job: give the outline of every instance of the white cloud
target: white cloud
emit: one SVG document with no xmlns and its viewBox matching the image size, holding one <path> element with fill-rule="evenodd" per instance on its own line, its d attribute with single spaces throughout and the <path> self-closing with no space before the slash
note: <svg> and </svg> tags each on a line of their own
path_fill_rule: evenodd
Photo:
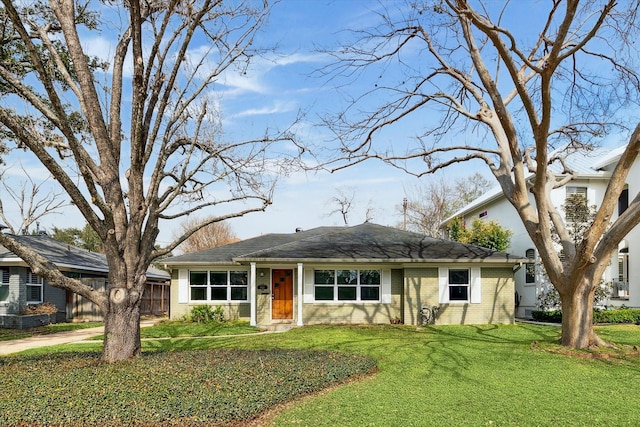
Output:
<svg viewBox="0 0 640 427">
<path fill-rule="evenodd" d="M 265 115 L 276 114 L 288 112 L 296 110 L 296 103 L 292 101 L 275 101 L 271 106 L 267 106 L 260 108 L 253 108 L 245 110 L 239 113 L 234 114 L 229 118 L 232 119 L 250 116 Z"/>
</svg>

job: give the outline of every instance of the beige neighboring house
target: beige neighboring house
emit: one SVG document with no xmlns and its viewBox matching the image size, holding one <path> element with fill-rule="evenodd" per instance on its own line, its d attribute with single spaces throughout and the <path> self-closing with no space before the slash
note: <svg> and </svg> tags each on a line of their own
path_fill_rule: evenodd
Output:
<svg viewBox="0 0 640 427">
<path fill-rule="evenodd" d="M 509 324 L 514 322 L 514 271 L 526 260 L 490 250 L 369 223 L 351 227 L 323 227 L 286 234 L 269 234 L 219 247 L 164 259 L 157 264 L 172 273 L 170 318 L 177 319 L 187 315 L 193 307 L 204 304 L 223 307 L 228 318 L 248 319 L 252 325 L 375 324 L 398 322 L 415 325 L 421 323 L 420 310 L 424 307 L 439 307 L 436 324 Z"/>
</svg>

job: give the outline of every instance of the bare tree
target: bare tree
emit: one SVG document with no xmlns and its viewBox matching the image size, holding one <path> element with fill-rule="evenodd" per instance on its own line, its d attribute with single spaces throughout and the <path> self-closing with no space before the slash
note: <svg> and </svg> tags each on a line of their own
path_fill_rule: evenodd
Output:
<svg viewBox="0 0 640 427">
<path fill-rule="evenodd" d="M 16 179 L 11 182 L 6 176 L 7 170 L 0 171 L 0 178 L 5 194 L 9 196 L 4 198 L 0 192 L 0 217 L 11 233 L 15 234 L 28 233 L 31 225 L 38 222 L 47 215 L 63 213 L 61 209 L 68 204 L 63 198 L 65 192 L 52 189 L 47 190 L 43 187 L 50 177 L 40 182 L 36 182 L 21 166 L 25 178 L 16 183 Z M 15 206 L 19 211 L 19 216 L 10 218 L 5 211 L 6 202 L 12 200 Z"/>
<path fill-rule="evenodd" d="M 184 220 L 181 224 L 180 230 L 175 234 L 174 238 L 178 238 L 187 231 L 197 227 L 201 223 L 209 223 L 200 228 L 194 233 L 189 236 L 182 244 L 176 248 L 183 253 L 188 253 L 210 248 L 216 247 L 231 243 L 239 240 L 228 224 L 224 222 L 218 222 L 210 223 L 205 219 L 194 217 Z"/>
<path fill-rule="evenodd" d="M 604 344 L 592 329 L 593 293 L 621 239 L 640 222 L 640 195 L 636 195 L 626 211 L 612 222 L 614 208 L 640 148 L 640 126 L 634 113 L 640 99 L 640 77 L 637 72 L 638 2 L 558 0 L 536 4 L 532 9 L 529 2 L 489 2 L 458 0 L 435 0 L 396 4 L 380 11 L 381 25 L 357 33 L 357 40 L 337 51 L 335 64 L 323 70 L 342 88 L 372 75 L 375 79 L 366 91 L 352 97 L 347 108 L 326 120 L 342 143 L 339 156 L 332 167 L 335 171 L 374 157 L 419 177 L 465 161 L 483 162 L 489 168 L 520 217 L 540 255 L 549 278 L 560 294 L 563 308 L 562 345 L 577 348 Z M 628 135 L 628 143 L 613 173 L 594 220 L 580 241 L 574 242 L 560 214 L 550 199 L 551 190 L 565 185 L 576 176 L 562 160 L 571 150 L 584 150 L 611 134 Z M 381 147 L 379 135 L 389 127 L 405 130 L 415 128 L 415 118 L 425 125 L 415 133 L 412 144 Z M 566 258 L 561 259 L 553 246 L 552 229 L 556 230 Z M 521 22 L 526 13 L 526 26 Z"/>
<path fill-rule="evenodd" d="M 437 237 L 440 233 L 440 227 L 441 223 L 460 209 L 481 195 L 490 188 L 491 183 L 478 172 L 466 178 L 460 178 L 450 182 L 442 178 L 430 182 L 424 185 L 416 187 L 414 192 L 407 194 L 406 208 L 403 206 L 399 208 L 404 212 L 406 210 L 406 219 L 407 229 Z"/>
<path fill-rule="evenodd" d="M 356 197 L 355 192 L 355 188 L 351 187 L 341 187 L 336 189 L 337 194 L 329 199 L 328 206 L 333 206 L 334 209 L 325 214 L 326 218 L 338 213 L 342 218 L 344 225 L 348 225 L 350 215 L 352 214 L 356 204 L 355 203 Z M 374 220 L 374 217 L 377 210 L 372 200 L 369 200 L 364 213 L 364 222 L 369 222 Z"/>
<path fill-rule="evenodd" d="M 140 353 L 139 308 L 149 265 L 154 260 L 167 254 L 203 226 L 264 209 L 270 204 L 274 181 L 289 162 L 274 145 L 280 141 L 293 141 L 287 131 L 265 129 L 258 137 L 231 141 L 220 129 L 218 98 L 213 94 L 222 86 L 224 73 L 245 72 L 249 60 L 259 52 L 254 46 L 255 36 L 267 17 L 271 6 L 266 2 L 193 0 L 102 2 L 59 0 L 28 2 L 23 8 L 10 0 L 4 0 L 0 16 L 2 50 L 12 56 L 0 63 L 0 121 L 5 138 L 34 155 L 48 170 L 101 239 L 109 267 L 109 286 L 105 293 L 62 275 L 50 262 L 16 243 L 9 234 L 0 234 L 0 242 L 23 259 L 51 284 L 78 293 L 96 304 L 105 316 L 105 334 L 102 358 L 107 362 L 130 358 Z M 208 212 L 206 220 L 185 231 L 165 248 L 154 247 L 161 222 L 183 218 L 199 211 Z M 113 41 L 113 50 L 108 62 L 94 57 L 84 50 L 97 36 Z"/>
<path fill-rule="evenodd" d="M 335 214 L 339 214 L 341 216 L 345 226 L 349 224 L 349 215 L 353 207 L 353 203 L 355 196 L 355 190 L 352 188 L 348 189 L 342 188 L 337 188 L 337 194 L 330 199 L 328 203 L 334 206 L 333 210 L 332 210 L 325 215 L 330 216 Z M 367 211 L 367 215 L 370 213 Z"/>
</svg>

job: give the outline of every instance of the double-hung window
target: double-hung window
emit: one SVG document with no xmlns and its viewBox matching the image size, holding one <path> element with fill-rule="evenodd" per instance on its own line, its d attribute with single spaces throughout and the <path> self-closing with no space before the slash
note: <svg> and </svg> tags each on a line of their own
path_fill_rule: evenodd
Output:
<svg viewBox="0 0 640 427">
<path fill-rule="evenodd" d="M 570 223 L 582 222 L 587 215 L 588 217 L 588 210 L 587 187 L 573 186 L 566 186 L 566 196 L 564 208 L 566 221 Z"/>
<path fill-rule="evenodd" d="M 450 303 L 454 304 L 465 303 L 470 303 L 474 304 L 481 303 L 482 295 L 481 268 L 477 267 L 463 268 L 456 266 L 451 268 L 445 267 L 438 267 L 439 303 L 444 304 Z"/>
<path fill-rule="evenodd" d="M 7 301 L 9 297 L 9 285 L 10 275 L 8 267 L 0 267 L 0 302 Z"/>
<path fill-rule="evenodd" d="M 30 304 L 39 304 L 43 302 L 43 279 L 39 276 L 34 273 L 29 269 L 27 270 L 26 279 L 27 303 Z"/>
<path fill-rule="evenodd" d="M 190 271 L 189 275 L 190 297 L 191 301 L 208 301 L 215 302 L 238 301 L 248 301 L 248 271 L 237 271 L 219 270 L 217 271 Z"/>
<path fill-rule="evenodd" d="M 469 273 L 469 269 L 449 269 L 448 275 L 449 275 L 448 281 L 449 285 L 449 301 L 469 301 L 469 290 L 470 286 Z"/>
<path fill-rule="evenodd" d="M 357 270 L 314 270 L 314 296 L 316 301 L 380 301 L 381 291 L 381 274 L 380 270 Z"/>
<path fill-rule="evenodd" d="M 525 255 L 531 262 L 525 264 L 525 284 L 534 284 L 536 280 L 535 275 L 535 249 L 528 249 L 525 254 Z"/>
</svg>

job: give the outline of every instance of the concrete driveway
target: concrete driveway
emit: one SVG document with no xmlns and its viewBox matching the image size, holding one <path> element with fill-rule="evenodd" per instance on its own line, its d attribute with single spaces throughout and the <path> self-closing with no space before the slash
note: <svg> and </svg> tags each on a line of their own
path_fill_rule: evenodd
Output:
<svg viewBox="0 0 640 427">
<path fill-rule="evenodd" d="M 27 338 L 5 341 L 0 341 L 0 355 L 5 355 L 20 352 L 26 350 L 62 344 L 75 343 L 86 340 L 94 336 L 104 334 L 104 327 L 91 328 L 68 331 L 45 335 L 35 336 Z M 153 326 L 158 320 L 141 320 L 141 327 Z"/>
</svg>

